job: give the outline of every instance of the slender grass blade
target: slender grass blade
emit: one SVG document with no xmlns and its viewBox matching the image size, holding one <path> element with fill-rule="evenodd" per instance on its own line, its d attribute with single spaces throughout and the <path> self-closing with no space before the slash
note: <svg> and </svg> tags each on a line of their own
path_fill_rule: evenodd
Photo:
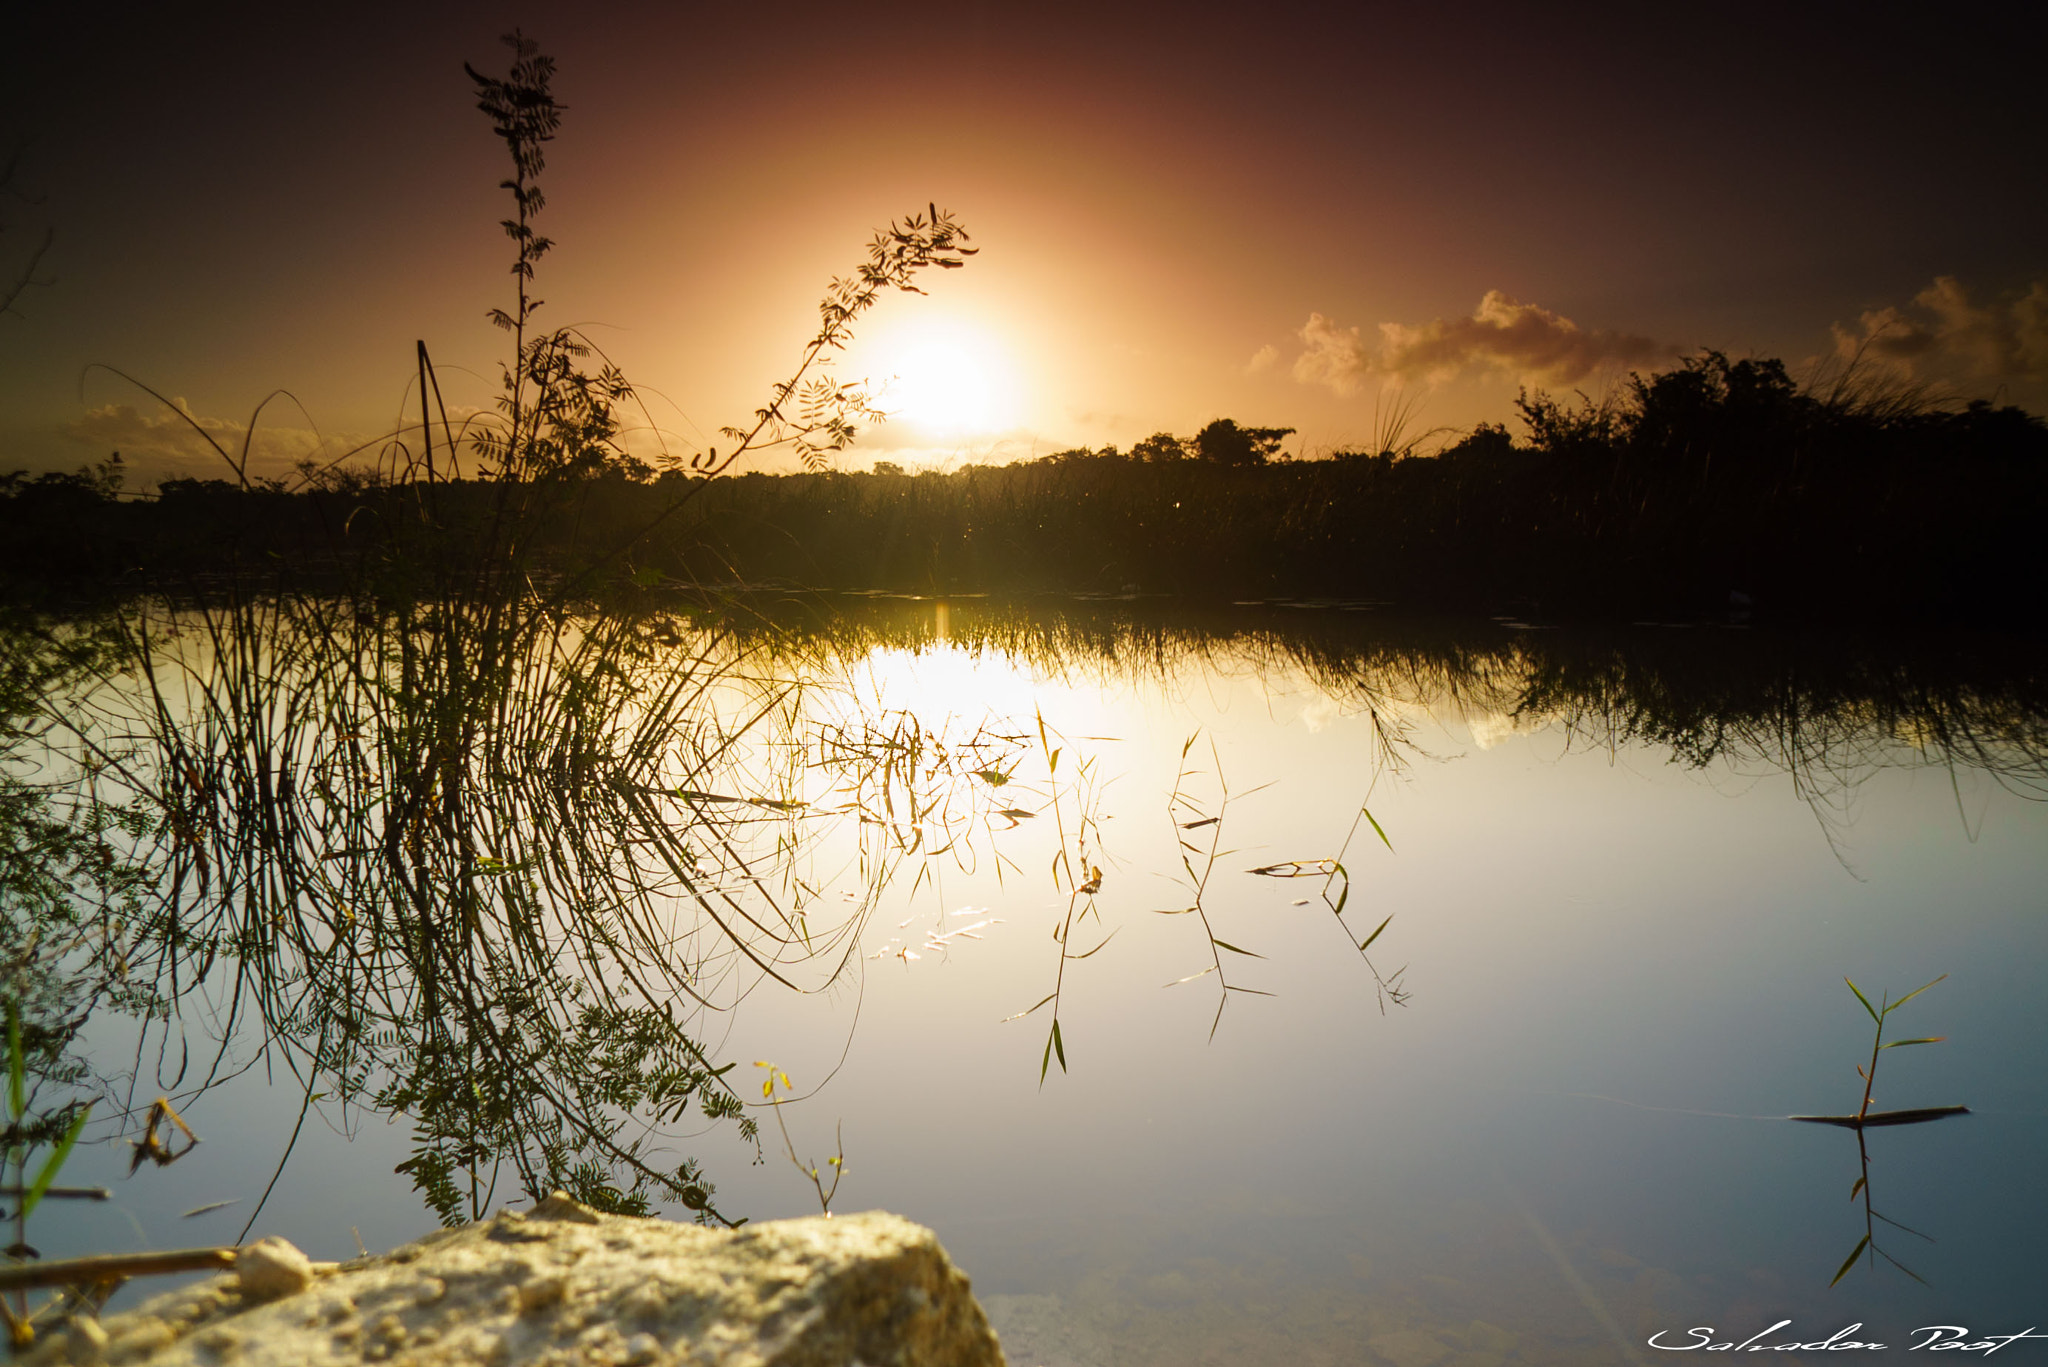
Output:
<svg viewBox="0 0 2048 1367">
<path fill-rule="evenodd" d="M 1944 974 L 1907 994 L 1896 1002 L 1890 1004 L 1886 1011 L 1895 1009 L 1945 979 L 1948 975 Z"/>
<path fill-rule="evenodd" d="M 1860 1240 L 1842 1265 L 1829 1284 L 1831 1288 L 1839 1283 L 1849 1273 L 1870 1241 L 1868 1234 Z"/>
<path fill-rule="evenodd" d="M 88 1121 L 92 1107 L 89 1102 L 82 1110 L 65 1135 L 44 1163 L 33 1183 L 24 1194 L 17 1219 L 25 1221 L 38 1205 L 65 1163 Z"/>
</svg>

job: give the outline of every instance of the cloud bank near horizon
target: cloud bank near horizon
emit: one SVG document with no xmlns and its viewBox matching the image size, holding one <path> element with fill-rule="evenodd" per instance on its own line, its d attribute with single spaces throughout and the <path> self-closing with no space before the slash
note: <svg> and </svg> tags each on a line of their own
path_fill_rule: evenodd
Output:
<svg viewBox="0 0 2048 1367">
<path fill-rule="evenodd" d="M 1944 275 L 1937 278 L 1905 307 L 1889 306 L 1861 313 L 1855 329 L 1836 323 L 1833 328 L 1837 356 L 1848 363 L 1871 358 L 1920 379 L 1956 377 L 1974 380 L 2034 382 L 2048 381 L 2048 280 L 2036 279 L 2018 294 L 1991 303 L 1978 303 L 1956 277 Z"/>
<path fill-rule="evenodd" d="M 323 463 L 367 449 L 360 435 L 345 432 L 326 436 L 309 428 L 259 424 L 252 438 L 247 423 L 195 413 L 186 399 L 170 399 L 170 407 L 148 412 L 121 402 L 92 407 L 76 419 L 59 425 L 57 434 L 69 443 L 86 448 L 98 459 L 118 451 L 132 476 L 149 481 L 184 478 L 234 479 L 233 460 L 241 459 L 246 441 L 250 478 L 287 477 L 302 460 Z"/>
<path fill-rule="evenodd" d="M 1378 348 L 1369 345 L 1359 327 L 1344 328 L 1322 313 L 1314 311 L 1297 334 L 1304 348 L 1291 369 L 1298 382 L 1324 385 L 1342 397 L 1356 392 L 1369 381 L 1440 383 L 1472 370 L 1503 372 L 1539 384 L 1573 384 L 1607 367 L 1655 368 L 1680 356 L 1680 347 L 1641 335 L 1581 327 L 1571 319 L 1535 304 L 1524 304 L 1500 290 L 1488 290 L 1471 316 L 1441 318 L 1416 326 L 1391 322 L 1378 325 Z"/>
</svg>

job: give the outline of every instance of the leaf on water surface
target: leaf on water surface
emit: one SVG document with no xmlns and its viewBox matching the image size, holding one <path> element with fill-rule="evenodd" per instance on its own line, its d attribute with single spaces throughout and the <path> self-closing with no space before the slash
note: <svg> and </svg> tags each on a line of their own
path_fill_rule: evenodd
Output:
<svg viewBox="0 0 2048 1367">
<path fill-rule="evenodd" d="M 231 1198 L 206 1204 L 181 1213 L 180 1218 L 193 1218 L 219 1210 L 239 1203 L 239 1198 Z"/>
<path fill-rule="evenodd" d="M 1853 1115 L 1832 1116 L 1818 1115 L 1794 1115 L 1786 1118 L 1796 1122 L 1822 1124 L 1854 1129 L 1917 1124 L 1970 1113 L 1968 1106 L 1950 1106 L 1870 1113 L 1861 1117 Z"/>
</svg>

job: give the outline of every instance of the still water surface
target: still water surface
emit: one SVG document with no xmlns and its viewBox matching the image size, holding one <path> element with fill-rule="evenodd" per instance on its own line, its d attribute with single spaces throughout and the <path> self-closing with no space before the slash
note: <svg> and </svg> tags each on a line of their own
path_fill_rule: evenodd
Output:
<svg viewBox="0 0 2048 1367">
<path fill-rule="evenodd" d="M 845 975 L 809 996 L 761 983 L 705 1029 L 716 1060 L 778 1063 L 802 1096 L 782 1111 L 799 1154 L 822 1165 L 840 1134 L 848 1168 L 836 1209 L 890 1208 L 935 1228 L 990 1308 L 1015 1364 L 1390 1363 L 1403 1367 L 1642 1361 L 1712 1325 L 1716 1341 L 1821 1339 L 1847 1326 L 1902 1353 L 1932 1324 L 1997 1335 L 2048 1326 L 2044 1136 L 2048 1136 L 2048 829 L 2039 671 L 2010 643 L 1836 646 L 1734 630 L 1643 626 L 1587 641 L 1518 624 L 1387 625 L 1366 614 L 1250 606 L 1223 622 L 1164 627 L 1127 607 L 1017 613 L 978 603 L 895 603 L 823 632 L 841 718 L 913 715 L 936 746 L 1001 736 L 973 831 L 925 818 L 922 849 L 869 908 Z M 42 1231 L 44 1255 L 230 1240 L 265 1189 L 300 1116 L 298 1083 L 260 1065 L 185 1107 L 205 1143 L 171 1168 L 130 1179 L 115 1147 L 80 1152 L 65 1178 L 116 1186 L 114 1206 L 66 1209 Z M 395 1167 L 412 1149 L 405 1121 L 314 1106 L 257 1225 L 330 1259 L 418 1236 L 432 1221 Z M 1887 1038 L 1947 1037 L 1882 1055 L 1873 1110 L 1967 1104 L 1968 1117 L 1866 1132 L 1870 1192 L 1879 1247 L 1925 1281 L 1868 1255 L 1829 1288 L 1865 1228 L 1857 1134 L 1781 1117 L 1857 1110 L 1873 1027 L 1842 979 L 1893 997 L 1947 974 L 1893 1017 Z M 763 1220 L 817 1209 L 765 1112 L 761 1162 L 728 1124 L 665 1142 L 702 1161 L 724 1212 Z M 864 900 L 861 822 L 815 825 L 790 872 L 823 902 Z M 1341 880 L 1256 876 L 1251 869 L 1338 859 L 1349 881 Z M 1053 1005 L 1015 1020 L 1057 987 L 1062 1052 L 1040 1080 Z M 132 1022 L 94 1025 L 103 1052 L 134 1049 Z M 2003 1359 L 2048 1361 L 2046 1342 L 2015 1344 Z M 232 1198 L 240 1205 L 184 1220 L 181 1210 Z"/>
</svg>

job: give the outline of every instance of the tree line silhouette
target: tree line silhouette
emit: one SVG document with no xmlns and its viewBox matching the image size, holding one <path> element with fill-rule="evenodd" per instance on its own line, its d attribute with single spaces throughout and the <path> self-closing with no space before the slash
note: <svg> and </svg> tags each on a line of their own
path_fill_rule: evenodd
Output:
<svg viewBox="0 0 2048 1367">
<path fill-rule="evenodd" d="M 555 505 L 535 547 L 554 572 L 573 575 L 604 557 L 606 573 L 711 584 L 934 592 L 1160 592 L 1199 596 L 1350 595 L 1436 608 L 1598 615 L 1721 613 L 1732 605 L 1788 617 L 1893 615 L 2035 617 L 2040 576 L 2036 532 L 2048 510 L 2048 425 L 2018 408 L 1979 402 L 1956 408 L 1870 391 L 1818 393 L 1797 386 L 1781 362 L 1705 352 L 1662 374 L 1635 377 L 1607 402 L 1526 392 L 1518 402 L 1522 434 L 1485 424 L 1430 456 L 1399 449 L 1342 450 L 1316 461 L 1277 457 L 1286 430 L 1215 421 L 1191 439 L 1159 433 L 1129 450 L 1068 450 L 1034 461 L 933 473 L 695 474 L 597 463 Z M 160 589 L 231 572 L 309 576 L 386 565 L 394 575 L 419 535 L 425 484 L 347 468 L 315 473 L 292 493 L 282 483 L 170 480 L 149 500 L 121 499 L 119 457 L 73 474 L 0 476 L 0 570 L 24 592 L 96 584 Z M 443 478 L 433 486 L 433 538 L 455 557 L 486 528 L 497 482 Z M 687 515 L 641 531 L 685 492 Z"/>
</svg>

